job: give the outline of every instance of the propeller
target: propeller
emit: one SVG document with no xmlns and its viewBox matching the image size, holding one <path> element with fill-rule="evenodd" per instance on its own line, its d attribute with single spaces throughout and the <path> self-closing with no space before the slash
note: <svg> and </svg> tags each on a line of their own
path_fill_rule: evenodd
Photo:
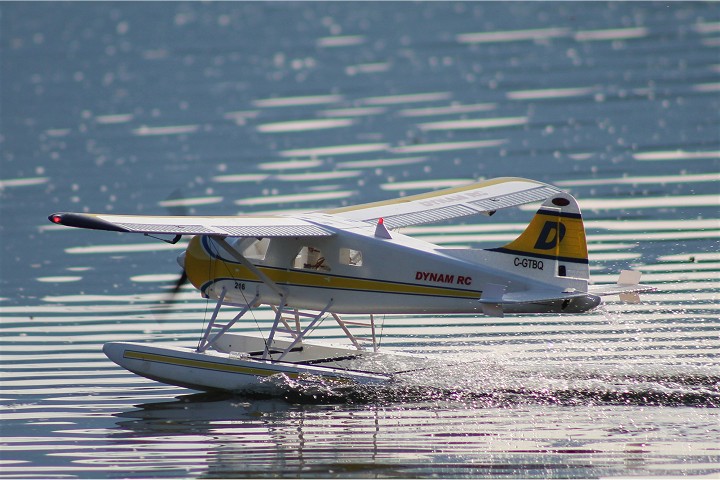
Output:
<svg viewBox="0 0 720 480">
<path fill-rule="evenodd" d="M 181 202 L 185 198 L 180 189 L 176 189 L 167 197 L 165 201 L 160 203 L 166 208 L 168 214 L 175 216 L 188 216 L 190 213 L 187 206 Z M 185 253 L 183 252 L 177 258 L 178 263 L 182 269 L 180 275 L 174 284 L 170 294 L 170 298 L 165 303 L 175 303 L 177 295 L 183 286 L 188 282 L 188 278 L 184 263 Z"/>
<path fill-rule="evenodd" d="M 171 291 L 171 297 L 169 302 L 174 302 L 177 294 L 180 290 L 188 281 L 188 277 L 186 272 L 183 268 L 180 275 L 176 281 Z"/>
</svg>

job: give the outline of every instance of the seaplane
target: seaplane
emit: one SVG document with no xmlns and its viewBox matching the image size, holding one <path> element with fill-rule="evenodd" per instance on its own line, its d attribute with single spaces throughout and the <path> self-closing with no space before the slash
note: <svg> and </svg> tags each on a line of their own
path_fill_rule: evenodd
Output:
<svg viewBox="0 0 720 480">
<path fill-rule="evenodd" d="M 272 389 L 278 378 L 301 384 L 325 383 L 342 386 L 381 385 L 394 381 L 401 372 L 387 365 L 406 365 L 389 361 L 396 353 L 379 351 L 375 319 L 380 315 L 463 314 L 499 317 L 515 314 L 579 314 L 596 308 L 605 295 L 619 295 L 624 302 L 638 302 L 638 294 L 654 289 L 640 283 L 640 272 L 622 270 L 616 284 L 596 285 L 590 282 L 586 236 L 581 212 L 575 197 L 549 184 L 523 178 L 496 178 L 458 187 L 360 205 L 304 213 L 225 216 L 162 216 L 74 213 L 54 213 L 48 217 L 53 224 L 89 229 L 163 236 L 172 244 L 190 235 L 186 250 L 177 258 L 184 276 L 214 308 L 196 346 L 171 346 L 137 342 L 111 342 L 104 345 L 104 353 L 118 365 L 138 375 L 164 383 L 202 391 L 265 392 Z M 521 234 L 510 243 L 494 248 L 446 248 L 400 233 L 400 228 L 479 215 L 492 216 L 499 210 L 540 202 L 539 209 Z M 259 306 L 271 306 L 272 327 L 255 335 L 231 330 Z M 308 339 L 325 319 L 338 326 L 348 339 L 343 346 Z"/>
</svg>

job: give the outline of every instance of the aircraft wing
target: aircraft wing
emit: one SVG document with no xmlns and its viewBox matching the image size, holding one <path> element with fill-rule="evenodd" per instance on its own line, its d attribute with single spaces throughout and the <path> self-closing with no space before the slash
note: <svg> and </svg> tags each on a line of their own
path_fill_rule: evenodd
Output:
<svg viewBox="0 0 720 480">
<path fill-rule="evenodd" d="M 298 218 L 270 215 L 214 216 L 167 216 L 67 213 L 56 213 L 49 216 L 49 220 L 56 224 L 74 227 L 107 231 L 173 235 L 216 235 L 238 237 L 303 237 L 332 236 L 333 232 L 322 227 Z"/>
<path fill-rule="evenodd" d="M 384 201 L 323 211 L 322 213 L 337 215 L 350 219 L 374 223 L 382 217 L 387 228 L 396 228 L 445 220 L 482 213 L 491 214 L 497 210 L 544 200 L 562 191 L 553 186 L 532 180 L 508 177 L 489 180 L 469 185 Z M 299 237 L 332 236 L 332 231 L 314 223 L 297 217 L 277 215 L 205 216 L 167 216 L 72 213 L 56 213 L 49 216 L 51 222 L 67 226 L 108 231 L 174 235 L 215 235 L 239 237 Z"/>
<path fill-rule="evenodd" d="M 322 212 L 375 224 L 382 217 L 387 228 L 395 228 L 441 221 L 477 214 L 492 214 L 497 210 L 534 202 L 542 201 L 562 191 L 556 187 L 536 181 L 519 178 L 506 177 L 494 179 L 459 187 L 447 189 L 385 201 L 328 210 Z"/>
</svg>

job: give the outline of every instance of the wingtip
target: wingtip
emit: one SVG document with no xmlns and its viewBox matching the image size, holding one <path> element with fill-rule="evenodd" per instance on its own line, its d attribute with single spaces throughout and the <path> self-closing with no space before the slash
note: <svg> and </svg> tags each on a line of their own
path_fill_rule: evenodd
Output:
<svg viewBox="0 0 720 480">
<path fill-rule="evenodd" d="M 128 231 L 108 222 L 100 219 L 93 215 L 79 213 L 63 212 L 51 214 L 48 218 L 51 223 L 61 225 L 72 227 L 99 230 L 122 232 Z"/>
</svg>

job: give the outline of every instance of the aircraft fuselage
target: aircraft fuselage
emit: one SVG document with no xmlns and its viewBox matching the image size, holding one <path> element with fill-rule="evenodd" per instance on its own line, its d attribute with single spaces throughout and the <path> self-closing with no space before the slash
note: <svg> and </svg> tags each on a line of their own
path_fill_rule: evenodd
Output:
<svg viewBox="0 0 720 480">
<path fill-rule="evenodd" d="M 475 261 L 452 256 L 452 250 L 442 249 L 430 243 L 395 233 L 389 238 L 378 237 L 374 228 L 365 223 L 343 220 L 339 226 L 323 218 L 323 227 L 335 230 L 332 236 L 308 238 L 238 239 L 230 245 L 255 268 L 244 265 L 222 248 L 209 236 L 194 236 L 185 254 L 184 264 L 190 280 L 206 297 L 217 298 L 225 288 L 225 302 L 247 303 L 256 298 L 255 303 L 283 304 L 296 308 L 348 314 L 361 313 L 391 314 L 448 313 L 478 313 L 484 310 L 479 301 L 488 285 L 503 285 L 506 292 L 519 292 L 552 287 L 525 276 L 527 270 L 553 268 L 550 261 L 516 257 L 507 259 L 519 273 L 503 271 L 504 265 L 482 264 L 483 251 L 477 250 Z M 570 302 L 554 301 L 513 305 L 507 313 L 529 312 L 584 311 L 594 307 L 597 302 L 574 299 Z"/>
</svg>

